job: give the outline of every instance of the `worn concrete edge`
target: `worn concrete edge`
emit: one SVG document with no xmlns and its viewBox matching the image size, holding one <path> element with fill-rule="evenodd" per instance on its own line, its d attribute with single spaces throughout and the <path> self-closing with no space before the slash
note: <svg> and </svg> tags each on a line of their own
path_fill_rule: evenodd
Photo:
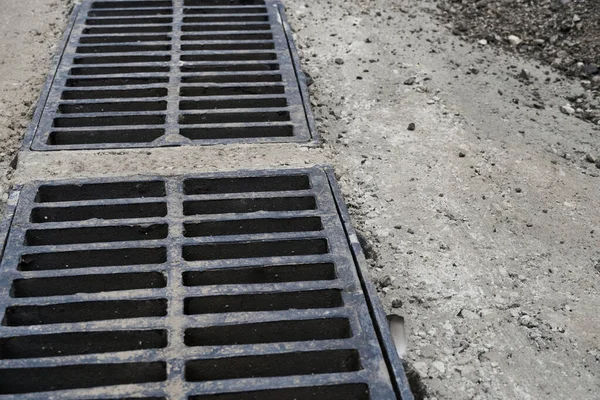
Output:
<svg viewBox="0 0 600 400">
<path fill-rule="evenodd" d="M 348 210 L 343 199 L 343 195 L 335 177 L 334 170 L 332 166 L 321 166 L 326 172 L 338 212 L 345 231 L 348 244 L 354 259 L 359 279 L 363 287 L 363 292 L 369 308 L 380 344 L 387 364 L 394 378 L 393 382 L 396 393 L 401 400 L 414 400 L 402 362 L 397 352 L 391 336 L 385 312 L 366 268 L 366 260 L 355 230 L 352 225 Z"/>
<path fill-rule="evenodd" d="M 72 8 L 63 37 L 57 46 L 57 50 L 52 60 L 50 70 L 42 91 L 36 104 L 34 113 L 25 133 L 21 145 L 20 152 L 24 152 L 29 151 L 32 144 L 40 122 L 51 89 L 55 79 L 66 48 L 66 45 L 72 33 L 80 8 L 80 4 L 76 4 Z M 19 153 L 17 157 L 21 157 Z"/>
<path fill-rule="evenodd" d="M 311 106 L 306 76 L 302 68 L 296 45 L 293 39 L 292 29 L 288 22 L 287 16 L 285 12 L 285 7 L 283 3 L 278 2 L 277 5 L 283 27 L 287 40 L 293 67 L 295 71 L 300 91 L 300 94 L 304 108 L 310 134 L 312 138 L 310 144 L 317 145 L 321 144 L 321 138 L 317 130 Z"/>
</svg>

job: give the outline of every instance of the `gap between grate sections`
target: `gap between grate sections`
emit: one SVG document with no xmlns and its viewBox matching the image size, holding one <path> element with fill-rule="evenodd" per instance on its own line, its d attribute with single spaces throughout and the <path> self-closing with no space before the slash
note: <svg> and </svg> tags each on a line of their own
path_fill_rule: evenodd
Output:
<svg viewBox="0 0 600 400">
<path fill-rule="evenodd" d="M 0 329 L 0 398 L 116 399 L 121 398 L 222 400 L 227 399 L 400 399 L 402 377 L 395 376 L 390 355 L 380 340 L 381 328 L 372 318 L 373 313 L 345 231 L 345 219 L 339 215 L 339 198 L 331 189 L 331 176 L 321 167 L 300 170 L 246 171 L 185 176 L 38 182 L 28 184 L 12 195 L 5 230 L 6 239 L 0 273 L 0 309 L 3 313 Z"/>
<path fill-rule="evenodd" d="M 97 149 L 235 143 L 288 142 L 307 142 L 313 140 L 314 128 L 303 75 L 300 70 L 295 48 L 280 3 L 272 0 L 201 1 L 197 0 L 85 0 L 74 13 L 64 44 L 56 61 L 56 69 L 43 92 L 26 139 L 26 146 L 34 150 Z"/>
</svg>

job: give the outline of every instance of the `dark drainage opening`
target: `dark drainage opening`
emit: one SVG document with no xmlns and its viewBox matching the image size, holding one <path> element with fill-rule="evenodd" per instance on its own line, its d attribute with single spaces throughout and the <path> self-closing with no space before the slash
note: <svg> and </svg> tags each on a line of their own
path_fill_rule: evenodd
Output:
<svg viewBox="0 0 600 400">
<path fill-rule="evenodd" d="M 308 176 L 304 175 L 291 175 L 289 176 L 262 177 L 224 178 L 208 178 L 186 179 L 184 182 L 184 192 L 188 195 L 226 193 L 260 192 L 293 191 L 310 189 L 310 184 Z"/>
<path fill-rule="evenodd" d="M 247 391 L 243 392 L 192 396 L 188 400 L 274 400 L 272 399 L 282 400 L 370 400 L 369 389 L 367 384 L 357 383 L 353 384 L 322 386 L 296 387 L 256 391 Z"/>
<path fill-rule="evenodd" d="M 116 116 L 104 117 L 100 117 L 58 118 L 54 119 L 53 126 L 60 128 L 93 127 L 98 126 L 112 126 L 135 125 L 143 125 L 164 124 L 166 117 L 163 115 L 114 115 Z"/>
<path fill-rule="evenodd" d="M 124 273 L 71 276 L 39 278 L 17 279 L 13 281 L 11 292 L 12 296 L 17 298 L 26 297 L 36 297 L 55 296 L 72 295 L 80 293 L 93 293 L 117 291 L 161 288 L 166 287 L 167 281 L 165 276 L 159 272 L 147 272 L 145 273 Z"/>
<path fill-rule="evenodd" d="M 73 228 L 45 229 L 31 229 L 26 232 L 25 244 L 29 246 L 54 245 L 85 243 L 113 242 L 128 241 L 154 240 L 167 238 L 168 232 L 168 224 L 154 224 L 152 225 L 113 226 L 99 227 Z"/>
<path fill-rule="evenodd" d="M 180 93 L 182 97 L 210 96 L 233 96 L 256 95 L 267 94 L 265 95 L 278 94 L 282 94 L 286 91 L 283 85 L 266 85 L 262 86 L 186 86 L 181 88 Z"/>
<path fill-rule="evenodd" d="M 330 263 L 323 263 L 319 264 L 303 264 L 264 266 L 236 268 L 226 268 L 203 271 L 188 271 L 183 273 L 183 282 L 185 286 L 221 285 L 224 284 L 249 284 L 306 281 L 333 280 L 336 278 L 335 266 Z"/>
<path fill-rule="evenodd" d="M 74 185 L 46 185 L 40 186 L 36 200 L 38 202 L 55 202 L 76 201 L 106 199 L 132 198 L 143 197 L 163 197 L 166 195 L 164 182 L 160 181 L 144 181 L 140 182 L 127 182 Z"/>
<path fill-rule="evenodd" d="M 204 64 L 186 64 L 181 67 L 181 72 L 187 73 L 194 72 L 231 72 L 236 71 L 240 72 L 259 71 L 279 71 L 279 64 L 275 63 L 239 63 L 234 63 Z"/>
<path fill-rule="evenodd" d="M 179 133 L 183 136 L 193 140 L 206 139 L 232 139 L 241 138 L 264 137 L 286 137 L 293 136 L 293 126 L 289 125 L 282 125 L 280 126 L 275 126 L 253 127 L 249 126 L 237 127 L 219 127 L 185 128 L 181 128 Z"/>
<path fill-rule="evenodd" d="M 7 308 L 2 324 L 9 326 L 18 326 L 97 321 L 104 320 L 137 318 L 165 316 L 167 312 L 167 299 L 153 299 L 151 300 L 125 300 L 103 301 L 94 301 L 28 306 L 12 306 Z"/>
<path fill-rule="evenodd" d="M 38 223 L 73 221 L 82 221 L 92 219 L 129 219 L 142 218 L 163 217 L 167 215 L 167 205 L 163 202 L 158 202 L 154 203 L 137 203 L 119 204 L 63 207 L 37 207 L 32 210 L 31 217 L 31 222 Z"/>
<path fill-rule="evenodd" d="M 228 243 L 193 245 L 183 246 L 182 256 L 187 261 L 252 258 L 293 256 L 324 254 L 328 253 L 328 247 L 327 240 L 323 239 L 306 239 L 304 240 L 266 241 L 254 242 Z"/>
<path fill-rule="evenodd" d="M 59 108 L 59 113 L 84 113 L 107 112 L 120 112 L 143 111 L 161 111 L 166 110 L 168 104 L 164 101 L 136 102 L 130 102 L 98 103 L 76 103 L 62 104 Z"/>
<path fill-rule="evenodd" d="M 100 250 L 89 250 L 58 252 L 27 254 L 22 255 L 18 268 L 20 271 L 29 271 L 67 269 L 91 267 L 101 267 L 120 266 L 164 263 L 167 259 L 166 248 L 162 247 L 156 248 L 135 248 Z"/>
<path fill-rule="evenodd" d="M 283 107 L 287 106 L 287 100 L 284 98 L 269 98 L 265 99 L 238 99 L 226 100 L 184 101 L 180 102 L 180 110 L 187 110 L 218 109 L 241 108 L 274 107 Z M 277 75 L 254 75 L 257 79 L 261 78 L 265 79 L 270 78 L 277 78 Z M 189 81 L 204 81 L 210 79 L 206 77 L 191 77 Z M 227 76 L 226 80 L 232 80 L 236 79 L 236 76 Z"/>
<path fill-rule="evenodd" d="M 87 130 L 67 131 L 54 131 L 49 134 L 48 140 L 48 144 L 67 145 L 91 143 L 147 143 L 155 140 L 164 134 L 165 129 L 134 129 L 126 130 L 121 129 L 117 130 L 109 130 L 91 131 Z"/>
<path fill-rule="evenodd" d="M 327 351 L 301 352 L 252 356 L 248 356 L 186 361 L 185 374 L 186 380 L 193 382 L 232 379 L 240 379 L 254 377 L 270 377 L 304 375 L 333 373 L 357 371 L 361 369 L 357 350 L 331 350 Z"/>
<path fill-rule="evenodd" d="M 316 202 L 314 197 L 309 196 L 303 197 L 281 197 L 259 198 L 248 198 L 221 200 L 210 200 L 184 201 L 183 205 L 184 215 L 220 214 L 229 213 L 250 213 L 262 211 L 268 211 L 272 212 L 281 211 L 290 211 L 311 210 L 316 209 Z"/>
<path fill-rule="evenodd" d="M 321 231 L 323 228 L 320 217 L 301 217 L 297 218 L 269 218 L 236 220 L 216 221 L 210 221 L 195 223 L 184 223 L 184 236 L 189 237 L 215 236 L 236 235 L 284 232 L 302 232 Z"/>
<path fill-rule="evenodd" d="M 322 340 L 335 339 L 342 339 L 352 337 L 349 322 L 346 318 L 330 318 L 326 319 L 283 321 L 208 327 L 204 328 L 190 328 L 185 331 L 185 344 L 189 346 L 223 346 L 239 344 L 249 344 Z"/>
<path fill-rule="evenodd" d="M 189 6 L 245 6 L 264 5 L 266 1 L 262 0 L 184 0 L 184 5 Z"/>
<path fill-rule="evenodd" d="M 162 1 L 156 0 L 154 1 L 117 1 L 119 2 L 111 1 L 93 1 L 91 8 L 96 9 L 128 8 L 160 7 L 172 7 L 172 1 L 168 0 Z"/>
<path fill-rule="evenodd" d="M 167 330 L 140 330 L 138 331 L 110 331 L 88 332 L 71 332 L 55 334 L 9 337 L 0 339 L 0 359 L 36 358 L 104 353 L 150 349 L 167 347 Z"/>
<path fill-rule="evenodd" d="M 147 362 L 145 363 L 91 364 L 72 365 L 53 367 L 4 369 L 0 369 L 0 394 L 15 394 L 35 392 L 50 391 L 129 384 L 166 381 L 167 375 L 165 362 Z"/>
<path fill-rule="evenodd" d="M 339 307 L 343 306 L 341 291 L 336 289 L 321 290 L 294 292 L 258 293 L 235 295 L 225 295 L 198 297 L 192 297 L 184 299 L 184 313 L 188 315 L 218 313 L 247 312 L 268 311 L 298 309 L 308 309 L 331 308 Z"/>
</svg>

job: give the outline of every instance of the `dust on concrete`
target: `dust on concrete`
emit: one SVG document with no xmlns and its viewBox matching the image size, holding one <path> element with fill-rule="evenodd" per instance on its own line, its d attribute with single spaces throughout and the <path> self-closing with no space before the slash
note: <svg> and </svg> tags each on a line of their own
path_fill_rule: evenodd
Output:
<svg viewBox="0 0 600 400">
<path fill-rule="evenodd" d="M 324 146 L 299 152 L 294 144 L 285 153 L 278 147 L 236 146 L 233 161 L 225 149 L 152 149 L 106 152 L 64 152 L 20 162 L 16 181 L 53 177 L 115 175 L 190 172 L 243 165 L 263 168 L 326 161 L 334 165 L 356 226 L 371 240 L 376 256 L 370 260 L 371 272 L 386 308 L 406 317 L 409 338 L 407 361 L 421 378 L 429 399 L 540 399 L 594 398 L 600 389 L 599 301 L 599 171 L 587 158 L 600 156 L 599 128 L 560 111 L 566 93 L 579 95 L 586 89 L 551 70 L 513 54 L 497 53 L 474 42 L 461 40 L 430 16 L 435 2 L 357 0 L 338 2 L 286 0 L 287 11 L 299 46 L 305 70 L 312 76 L 311 98 Z M 3 64 L 2 109 L 19 115 L 8 118 L 27 122 L 28 101 L 38 96 L 58 36 L 50 22 L 62 29 L 67 4 L 39 0 L 6 4 L 13 16 L 23 14 L 40 26 L 44 43 L 32 42 L 30 34 L 8 35 L 18 28 L 12 17 L 2 27 L 4 50 L 19 44 L 24 55 L 13 53 Z M 8 129 L 2 124 L 3 151 L 14 153 L 24 126 Z M 36 67 L 26 69 L 34 56 Z"/>
<path fill-rule="evenodd" d="M 51 1 L 45 0 L 30 0 L 24 1 L 0 0 L 0 152 L 0 204 L 5 204 L 8 198 L 9 181 L 14 171 L 15 157 L 24 133 L 29 123 L 42 88 L 49 72 L 52 59 L 64 30 L 67 16 L 72 7 L 72 0 Z"/>
<path fill-rule="evenodd" d="M 304 65 L 314 82 L 311 89 L 313 107 L 355 223 L 371 241 L 379 257 L 369 262 L 385 306 L 406 318 L 409 334 L 408 360 L 422 378 L 430 398 L 447 399 L 562 399 L 595 397 L 600 389 L 600 351 L 598 305 L 600 277 L 594 266 L 600 261 L 599 171 L 585 156 L 599 156 L 598 128 L 560 111 L 565 94 L 580 94 L 585 88 L 534 62 L 528 62 L 514 54 L 498 53 L 473 41 L 462 41 L 430 17 L 434 2 L 384 1 L 308 2 L 297 0 L 285 2 Z"/>
</svg>

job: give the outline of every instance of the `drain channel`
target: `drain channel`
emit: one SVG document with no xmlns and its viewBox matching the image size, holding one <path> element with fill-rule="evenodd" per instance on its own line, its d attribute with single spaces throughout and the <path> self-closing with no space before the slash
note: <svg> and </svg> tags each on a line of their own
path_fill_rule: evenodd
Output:
<svg viewBox="0 0 600 400">
<path fill-rule="evenodd" d="M 394 378 L 387 366 L 366 301 L 326 172 L 319 168 L 301 170 L 237 172 L 141 179 L 107 179 L 29 183 L 21 189 L 7 238 L 0 271 L 0 309 L 3 313 L 0 328 L 0 395 L 19 396 L 27 394 L 27 398 L 112 399 L 130 397 L 185 399 L 355 399 L 395 399 Z"/>
<path fill-rule="evenodd" d="M 284 21 L 283 6 L 275 1 L 205 1 L 183 0 L 101 1 L 85 0 L 76 13 L 54 74 L 41 98 L 28 138 L 33 150 L 53 150 L 143 147 L 244 142 L 305 142 L 312 139 L 312 117 L 306 100 L 304 78 L 297 75 L 295 49 Z"/>
</svg>

